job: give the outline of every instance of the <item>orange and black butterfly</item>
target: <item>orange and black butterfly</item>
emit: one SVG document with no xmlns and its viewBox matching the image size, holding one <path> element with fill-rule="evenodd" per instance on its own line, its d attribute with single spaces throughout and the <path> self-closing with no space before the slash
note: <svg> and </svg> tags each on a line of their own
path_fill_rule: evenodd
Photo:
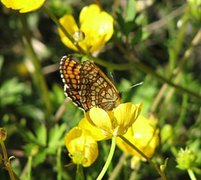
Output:
<svg viewBox="0 0 201 180">
<path fill-rule="evenodd" d="M 119 92 L 113 84 L 107 77 L 93 62 L 88 60 L 83 62 L 81 65 L 73 56 L 69 55 L 70 56 L 63 56 L 60 63 L 60 72 L 61 76 L 64 86 L 65 95 L 71 99 L 77 106 L 87 111 L 93 107 L 98 107 L 103 109 L 107 111 L 111 110 L 115 107 L 120 104 L 120 100 L 121 100 Z"/>
</svg>

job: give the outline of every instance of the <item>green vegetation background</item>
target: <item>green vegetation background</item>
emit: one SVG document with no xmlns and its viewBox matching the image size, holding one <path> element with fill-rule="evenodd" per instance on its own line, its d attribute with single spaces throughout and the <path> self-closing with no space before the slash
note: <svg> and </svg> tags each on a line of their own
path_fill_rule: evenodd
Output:
<svg viewBox="0 0 201 180">
<path fill-rule="evenodd" d="M 116 86 L 122 93 L 123 102 L 144 103 L 143 115 L 153 114 L 159 119 L 158 126 L 160 130 L 161 141 L 152 160 L 158 165 L 166 163 L 165 173 L 168 179 L 190 179 L 187 170 L 178 169 L 176 159 L 181 148 L 189 148 L 197 159 L 191 165 L 197 179 L 201 179 L 201 75 L 201 29 L 201 8 L 182 0 L 178 1 L 155 1 L 151 6 L 139 12 L 130 6 L 126 6 L 126 1 L 100 1 L 102 8 L 113 15 L 115 20 L 115 33 L 110 41 L 99 55 L 100 61 L 95 61 L 108 76 L 112 73 Z M 0 127 L 6 128 L 8 134 L 5 142 L 7 150 L 9 156 L 16 156 L 11 161 L 14 172 L 22 179 L 28 179 L 28 172 L 31 173 L 32 179 L 74 179 L 76 172 L 76 165 L 63 166 L 71 162 L 64 144 L 64 135 L 70 128 L 75 126 L 83 116 L 82 112 L 70 102 L 65 100 L 63 92 L 63 87 L 58 68 L 60 59 L 64 54 L 75 53 L 63 45 L 58 35 L 57 27 L 42 9 L 28 14 L 20 14 L 15 11 L 7 9 L 1 4 L 0 9 L 0 30 L 1 34 L 0 43 Z M 130 167 L 130 157 L 124 157 L 118 148 L 107 175 L 106 179 L 116 172 L 116 179 L 156 179 L 160 176 L 148 163 L 142 162 L 134 171 Z M 44 5 L 58 18 L 67 13 L 72 13 L 78 19 L 80 10 L 93 1 L 50 0 Z M 84 169 L 85 179 L 95 179 L 103 166 L 108 153 L 110 142 L 106 141 L 99 144 L 100 152 L 98 159 L 91 167 Z M 1 158 L 0 179 L 10 179 Z M 131 86 L 142 81 L 142 86 L 131 88 Z M 117 172 L 113 170 L 121 163 L 121 169 Z M 27 43 L 27 39 L 32 42 L 33 47 Z M 119 159 L 124 158 L 123 164 Z"/>
</svg>

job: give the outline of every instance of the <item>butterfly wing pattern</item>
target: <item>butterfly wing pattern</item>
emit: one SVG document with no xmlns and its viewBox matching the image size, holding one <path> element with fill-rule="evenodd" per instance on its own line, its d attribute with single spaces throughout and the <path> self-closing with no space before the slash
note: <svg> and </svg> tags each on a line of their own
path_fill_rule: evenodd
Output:
<svg viewBox="0 0 201 180">
<path fill-rule="evenodd" d="M 78 63 L 73 56 L 69 55 L 70 56 L 63 56 L 60 63 L 60 72 L 62 80 L 64 84 L 64 89 L 65 95 L 71 99 L 78 107 L 87 111 L 93 107 L 98 107 L 103 109 L 107 111 L 111 110 L 115 107 L 120 104 L 120 94 L 116 88 L 113 84 L 107 77 L 92 61 L 88 60 L 83 62 L 83 64 Z"/>
</svg>

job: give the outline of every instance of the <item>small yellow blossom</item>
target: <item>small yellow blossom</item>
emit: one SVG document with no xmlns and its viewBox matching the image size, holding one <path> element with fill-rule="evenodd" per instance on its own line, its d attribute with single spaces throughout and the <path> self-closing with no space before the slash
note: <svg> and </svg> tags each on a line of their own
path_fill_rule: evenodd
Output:
<svg viewBox="0 0 201 180">
<path fill-rule="evenodd" d="M 152 157 L 153 154 L 157 145 L 158 145 L 159 139 L 158 135 L 159 131 L 156 127 L 156 122 L 158 121 L 152 117 L 148 119 L 142 116 L 139 116 L 138 118 L 132 126 L 132 127 L 128 129 L 127 133 L 124 135 L 122 135 L 132 143 L 148 157 Z M 126 153 L 131 155 L 135 155 L 143 159 L 139 153 L 137 152 L 124 141 L 122 139 L 118 138 L 117 139 L 117 143 L 118 147 Z"/>
<path fill-rule="evenodd" d="M 15 10 L 19 10 L 20 13 L 25 13 L 39 9 L 45 2 L 45 0 L 1 0 L 2 3 L 8 8 L 14 9 Z"/>
<path fill-rule="evenodd" d="M 106 136 L 109 138 L 113 137 L 111 136 L 116 136 L 125 134 L 129 127 L 131 127 L 134 122 L 137 118 L 141 110 L 142 106 L 142 105 L 139 104 L 135 105 L 131 103 L 123 103 L 125 104 L 121 104 L 115 108 L 111 111 L 108 111 L 108 112 L 100 108 L 94 107 L 89 111 L 86 113 L 86 117 L 89 121 L 92 124 L 96 127 L 100 129 L 101 129 L 105 136 Z"/>
<path fill-rule="evenodd" d="M 65 144 L 69 152 L 69 154 L 72 159 L 73 163 L 77 164 L 81 164 L 82 166 L 87 167 L 94 163 L 94 162 L 97 158 L 98 154 L 98 147 L 97 143 L 92 136 L 91 136 L 84 130 L 78 127 L 75 127 L 69 131 L 65 136 Z"/>
<path fill-rule="evenodd" d="M 78 28 L 78 26 L 75 21 L 73 16 L 69 15 L 66 15 L 61 18 L 60 17 L 60 22 L 64 27 L 69 34 L 74 38 L 74 42 L 72 43 L 65 35 L 61 29 L 59 29 L 59 34 L 63 43 L 68 47 L 76 51 L 78 51 L 77 47 L 74 45 L 77 44 L 86 52 L 90 53 L 95 52 L 100 50 L 104 45 L 111 37 L 113 33 L 113 17 L 104 11 L 102 11 L 98 5 L 94 4 L 93 4 L 89 6 L 85 6 L 82 10 L 80 14 L 79 19 L 80 28 Z M 79 37 L 76 36 L 79 35 Z"/>
</svg>

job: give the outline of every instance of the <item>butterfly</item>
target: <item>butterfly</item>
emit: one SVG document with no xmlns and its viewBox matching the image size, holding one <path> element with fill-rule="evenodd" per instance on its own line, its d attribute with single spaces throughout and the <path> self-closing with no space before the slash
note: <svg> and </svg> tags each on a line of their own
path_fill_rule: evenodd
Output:
<svg viewBox="0 0 201 180">
<path fill-rule="evenodd" d="M 93 107 L 98 107 L 108 111 L 119 105 L 121 100 L 121 97 L 119 92 L 114 85 L 100 69 L 99 67 L 95 65 L 92 61 L 88 60 L 84 61 L 81 65 L 71 54 L 67 56 L 63 56 L 60 63 L 60 72 L 62 80 L 64 84 L 64 91 L 65 95 L 71 99 L 74 103 L 76 105 L 85 111 L 89 110 Z"/>
</svg>

